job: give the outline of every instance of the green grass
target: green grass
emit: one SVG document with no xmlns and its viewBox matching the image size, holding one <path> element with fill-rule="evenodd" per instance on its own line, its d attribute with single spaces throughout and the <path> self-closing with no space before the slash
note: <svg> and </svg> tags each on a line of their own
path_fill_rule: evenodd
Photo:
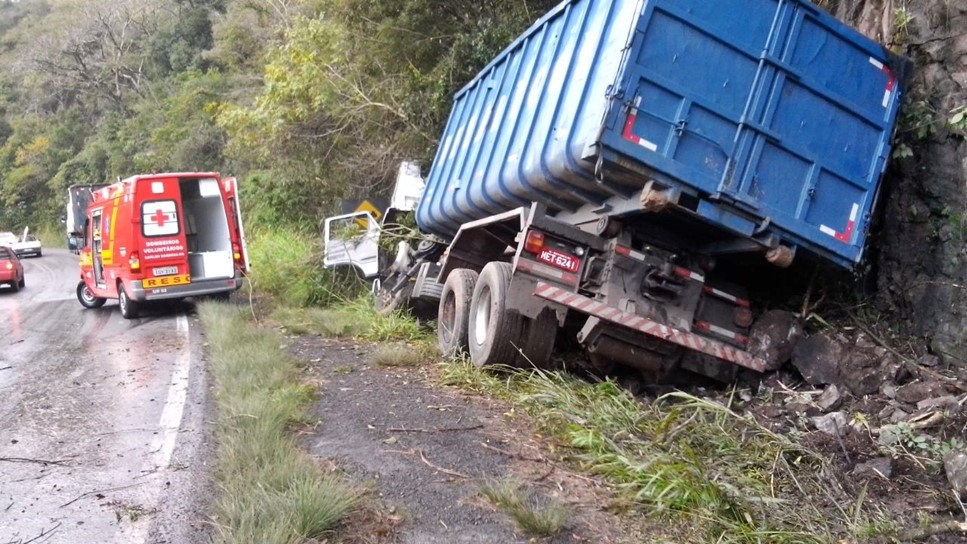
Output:
<svg viewBox="0 0 967 544">
<path fill-rule="evenodd" d="M 510 480 L 495 481 L 481 485 L 481 493 L 493 504 L 509 515 L 519 529 L 534 535 L 542 537 L 550 537 L 558 534 L 564 529 L 571 515 L 570 509 L 558 499 L 542 497 L 523 489 L 521 485 Z"/>
<path fill-rule="evenodd" d="M 306 410 L 315 397 L 315 391 L 301 382 L 298 364 L 281 351 L 279 337 L 270 331 L 252 326 L 244 320 L 238 309 L 227 305 L 201 303 L 198 310 L 208 333 L 218 417 L 216 425 L 217 459 L 215 477 L 220 490 L 215 507 L 216 542 L 228 544 L 288 544 L 326 538 L 358 505 L 360 492 L 335 473 L 322 470 L 317 463 L 298 448 L 291 436 L 292 425 L 306 424 Z"/>
<path fill-rule="evenodd" d="M 725 405 L 679 393 L 667 395 L 647 404 L 639 401 L 613 381 L 591 383 L 562 374 L 533 371 L 495 374 L 478 370 L 464 361 L 441 365 L 442 382 L 504 399 L 529 415 L 538 428 L 580 470 L 600 476 L 620 494 L 620 500 L 634 511 L 643 511 L 658 530 L 668 534 L 655 534 L 656 541 L 743 543 L 827 543 L 845 539 L 895 534 L 896 526 L 878 507 L 848 494 L 821 455 L 811 452 L 790 438 L 762 427 L 750 416 L 738 414 Z"/>
<path fill-rule="evenodd" d="M 334 270 L 322 269 L 322 240 L 320 234 L 314 231 L 304 232 L 279 228 L 275 229 L 256 229 L 248 233 L 248 251 L 252 269 L 249 274 L 251 285 L 256 292 L 270 296 L 280 305 L 303 307 L 315 305 L 329 305 L 354 299 L 368 288 L 368 284 L 355 276 L 354 272 L 345 268 Z"/>
<path fill-rule="evenodd" d="M 397 313 L 384 316 L 374 313 L 370 296 L 364 295 L 353 300 L 342 302 L 326 308 L 279 308 L 271 314 L 272 319 L 280 324 L 292 334 L 318 334 L 328 337 L 343 337 L 375 342 L 395 341 L 419 345 L 417 349 L 426 352 L 431 344 L 435 344 L 435 334 L 409 315 Z"/>
</svg>

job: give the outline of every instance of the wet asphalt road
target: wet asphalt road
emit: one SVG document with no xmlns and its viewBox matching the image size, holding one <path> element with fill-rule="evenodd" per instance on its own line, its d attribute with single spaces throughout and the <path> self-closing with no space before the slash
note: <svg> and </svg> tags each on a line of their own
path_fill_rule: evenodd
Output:
<svg viewBox="0 0 967 544">
<path fill-rule="evenodd" d="M 207 542 L 204 508 L 209 491 L 207 473 L 210 440 L 205 425 L 207 379 L 201 359 L 199 327 L 184 303 L 146 310 L 140 319 L 124 320 L 113 300 L 97 310 L 85 310 L 74 297 L 78 278 L 77 257 L 65 250 L 45 249 L 43 257 L 24 260 L 27 287 L 19 292 L 0 288 L 0 544 L 51 543 L 76 544 L 123 543 L 127 544 Z"/>
</svg>

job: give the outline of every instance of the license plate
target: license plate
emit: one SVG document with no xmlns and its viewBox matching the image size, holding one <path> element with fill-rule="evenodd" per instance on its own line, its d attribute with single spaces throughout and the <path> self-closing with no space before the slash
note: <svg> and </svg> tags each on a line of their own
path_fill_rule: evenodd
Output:
<svg viewBox="0 0 967 544">
<path fill-rule="evenodd" d="M 176 266 L 168 266 L 164 267 L 157 267 L 152 269 L 153 276 L 164 276 L 177 274 L 178 270 Z"/>
<path fill-rule="evenodd" d="M 580 260 L 573 256 L 553 249 L 545 248 L 538 256 L 538 260 L 550 265 L 564 270 L 573 273 L 577 272 L 580 264 Z"/>
</svg>

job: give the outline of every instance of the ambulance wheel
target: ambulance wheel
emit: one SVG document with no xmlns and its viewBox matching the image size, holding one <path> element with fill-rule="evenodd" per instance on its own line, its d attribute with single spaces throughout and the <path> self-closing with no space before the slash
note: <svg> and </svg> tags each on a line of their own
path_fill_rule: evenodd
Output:
<svg viewBox="0 0 967 544">
<path fill-rule="evenodd" d="M 497 364 L 513 365 L 517 362 L 518 348 L 521 342 L 522 318 L 518 313 L 508 310 L 506 304 L 512 273 L 511 264 L 502 262 L 491 262 L 484 267 L 474 288 L 471 302 L 468 329 L 468 349 L 473 364 L 479 367 Z"/>
<path fill-rule="evenodd" d="M 85 282 L 81 281 L 77 286 L 76 293 L 78 299 L 82 306 L 91 309 L 98 308 L 104 305 L 106 301 L 106 298 L 97 297 L 90 291 Z"/>
<path fill-rule="evenodd" d="M 138 317 L 140 310 L 140 305 L 129 298 L 123 285 L 119 284 L 118 288 L 119 294 L 119 303 L 121 314 L 125 319 L 134 319 Z"/>
<path fill-rule="evenodd" d="M 478 277 L 477 272 L 469 269 L 455 269 L 448 276 L 443 288 L 438 309 L 438 344 L 442 354 L 446 357 L 452 357 L 467 350 L 470 307 L 474 286 Z"/>
</svg>

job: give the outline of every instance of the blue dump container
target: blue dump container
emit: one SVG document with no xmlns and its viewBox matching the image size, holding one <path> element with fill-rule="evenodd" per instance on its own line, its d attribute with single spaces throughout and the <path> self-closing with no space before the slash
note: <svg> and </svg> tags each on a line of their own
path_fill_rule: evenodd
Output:
<svg viewBox="0 0 967 544">
<path fill-rule="evenodd" d="M 724 240 L 777 240 L 848 268 L 860 261 L 901 98 L 898 78 L 906 62 L 804 0 L 570 0 L 562 3 L 532 26 L 455 96 L 453 109 L 438 148 L 416 216 L 420 229 L 449 239 L 462 224 L 534 202 L 546 204 L 559 219 L 581 224 L 597 213 L 628 217 L 646 213 L 638 202 L 646 184 L 667 189 L 677 197 L 678 209 Z"/>
</svg>

